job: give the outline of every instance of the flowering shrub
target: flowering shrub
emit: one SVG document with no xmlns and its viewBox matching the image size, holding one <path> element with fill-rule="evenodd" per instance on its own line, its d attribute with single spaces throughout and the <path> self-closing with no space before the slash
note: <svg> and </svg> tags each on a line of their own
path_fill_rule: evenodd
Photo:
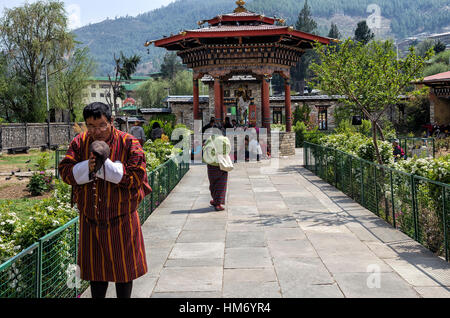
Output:
<svg viewBox="0 0 450 318">
<path fill-rule="evenodd" d="M 344 132 L 340 134 L 336 134 L 320 137 L 320 143 L 324 146 L 342 151 L 371 162 L 376 162 L 377 160 L 372 138 L 359 133 Z M 392 145 L 386 141 L 378 141 L 378 144 L 383 163 L 388 164 L 393 162 Z"/>
<path fill-rule="evenodd" d="M 41 200 L 32 207 L 32 215 L 26 221 L 19 221 L 19 219 L 15 214 L 10 212 L 13 201 L 8 201 L 0 206 L 0 263 L 13 256 L 22 250 L 33 244 L 42 237 L 73 219 L 77 216 L 77 209 L 71 208 L 70 203 L 71 193 L 69 185 L 57 180 L 55 184 L 55 190 L 52 197 L 47 199 Z"/>
<path fill-rule="evenodd" d="M 146 155 L 147 169 L 148 171 L 151 167 L 152 171 L 154 169 L 176 155 L 180 153 L 180 149 L 176 148 L 170 143 L 161 139 L 158 139 L 154 141 L 149 140 L 145 143 L 143 148 Z"/>
<path fill-rule="evenodd" d="M 445 156 L 437 159 L 427 158 L 422 158 L 418 159 L 414 157 L 406 160 L 401 160 L 392 164 L 391 167 L 398 170 L 420 176 L 434 181 L 438 181 L 444 183 L 450 183 L 450 155 Z"/>
<path fill-rule="evenodd" d="M 46 192 L 48 192 L 52 189 L 52 185 L 53 175 L 51 174 L 47 174 L 43 171 L 41 171 L 41 172 L 33 174 L 31 178 L 29 183 L 27 184 L 27 188 L 31 195 L 33 196 L 37 196 L 41 195 Z"/>
<path fill-rule="evenodd" d="M 7 203 L 0 206 L 0 263 L 9 258 L 14 256 L 15 252 L 21 248 L 20 246 L 16 246 L 15 240 L 11 239 L 16 231 L 20 229 L 20 224 L 19 219 L 14 212 L 10 212 L 8 207 L 11 203 Z"/>
</svg>

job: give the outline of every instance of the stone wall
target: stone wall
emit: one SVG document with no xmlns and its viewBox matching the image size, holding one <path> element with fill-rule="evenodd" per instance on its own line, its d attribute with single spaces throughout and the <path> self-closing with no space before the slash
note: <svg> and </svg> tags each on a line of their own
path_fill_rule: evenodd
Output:
<svg viewBox="0 0 450 318">
<path fill-rule="evenodd" d="M 23 147 L 38 148 L 42 146 L 46 146 L 48 143 L 48 125 L 45 123 L 35 123 L 31 124 L 16 124 L 0 125 L 1 139 L 0 150 L 5 150 L 15 148 Z M 51 145 L 65 145 L 69 144 L 76 134 L 73 130 L 73 124 L 55 123 L 50 123 L 50 141 Z"/>
<path fill-rule="evenodd" d="M 327 114 L 328 130 L 334 129 L 336 125 L 334 115 L 335 109 L 338 104 L 337 99 L 329 98 L 326 96 L 291 96 L 291 108 L 293 114 L 297 107 L 301 107 L 305 103 L 310 107 L 311 111 L 310 118 L 315 125 L 319 126 L 319 108 L 327 108 Z M 257 126 L 262 127 L 261 94 L 261 88 L 259 83 L 249 82 L 243 83 L 232 83 L 224 85 L 224 90 L 230 91 L 230 97 L 224 97 L 224 99 L 235 100 L 235 91 L 242 87 L 246 90 L 251 90 L 253 101 L 257 109 Z M 170 102 L 172 113 L 177 116 L 177 123 L 184 123 L 193 130 L 193 103 L 187 99 L 183 102 Z M 213 86 L 210 82 L 209 97 L 206 101 L 200 103 L 199 107 L 202 114 L 203 124 L 208 123 L 210 118 L 215 116 L 214 95 L 214 90 Z M 280 109 L 285 122 L 285 105 L 284 96 L 275 96 L 270 99 L 271 119 L 272 124 L 274 120 L 274 111 Z M 232 120 L 236 117 L 228 115 Z"/>
<path fill-rule="evenodd" d="M 280 156 L 290 156 L 295 155 L 295 132 L 280 132 L 279 135 L 279 146 Z"/>
</svg>

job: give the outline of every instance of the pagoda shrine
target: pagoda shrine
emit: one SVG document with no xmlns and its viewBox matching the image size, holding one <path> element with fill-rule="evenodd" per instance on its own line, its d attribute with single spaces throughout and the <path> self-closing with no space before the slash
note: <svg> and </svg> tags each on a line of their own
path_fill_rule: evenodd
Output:
<svg viewBox="0 0 450 318">
<path fill-rule="evenodd" d="M 145 43 L 148 47 L 152 42 L 157 47 L 162 47 L 170 51 L 176 51 L 183 63 L 193 70 L 193 120 L 209 120 L 209 115 L 223 122 L 227 115 L 232 114 L 240 125 L 263 127 L 270 133 L 271 116 L 270 105 L 270 82 L 273 75 L 277 73 L 284 79 L 285 93 L 285 110 L 286 134 L 292 133 L 292 120 L 290 78 L 290 69 L 297 65 L 305 51 L 313 48 L 315 41 L 328 46 L 332 39 L 295 30 L 292 26 L 285 26 L 283 20 L 248 11 L 244 6 L 246 2 L 239 0 L 233 13 L 220 15 L 208 20 L 198 22 L 199 28 L 192 30 L 186 30 L 171 36 Z M 201 79 L 211 82 L 210 103 L 211 111 L 207 114 L 201 114 L 199 107 L 199 83 Z"/>
</svg>

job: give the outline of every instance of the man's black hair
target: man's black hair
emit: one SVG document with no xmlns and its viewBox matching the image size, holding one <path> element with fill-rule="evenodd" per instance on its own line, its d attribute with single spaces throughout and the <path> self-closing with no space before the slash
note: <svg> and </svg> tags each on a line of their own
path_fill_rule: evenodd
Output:
<svg viewBox="0 0 450 318">
<path fill-rule="evenodd" d="M 85 121 L 89 118 L 93 117 L 95 119 L 99 119 L 103 115 L 106 117 L 109 122 L 111 122 L 112 114 L 109 106 L 103 103 L 99 102 L 95 102 L 86 106 L 83 111 L 83 116 Z"/>
</svg>

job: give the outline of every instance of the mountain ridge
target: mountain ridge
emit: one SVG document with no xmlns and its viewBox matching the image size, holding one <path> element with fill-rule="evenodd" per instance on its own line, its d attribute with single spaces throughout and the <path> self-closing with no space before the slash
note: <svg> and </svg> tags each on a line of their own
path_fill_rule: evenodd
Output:
<svg viewBox="0 0 450 318">
<path fill-rule="evenodd" d="M 84 26 L 73 31 L 80 46 L 88 46 L 94 59 L 99 64 L 95 75 L 106 75 L 113 72 L 113 56 L 123 51 L 125 55 L 138 54 L 143 58 L 136 74 L 143 74 L 158 71 L 166 50 L 152 46 L 147 50 L 143 45 L 146 41 L 161 38 L 165 35 L 176 34 L 183 30 L 198 28 L 197 21 L 209 19 L 221 14 L 232 12 L 236 6 L 235 1 L 229 0 L 178 0 L 168 5 L 133 17 L 128 16 L 105 20 L 101 22 Z M 380 38 L 399 38 L 409 36 L 421 32 L 438 32 L 450 27 L 450 7 L 446 4 L 446 0 L 391 0 L 312 0 L 308 1 L 313 17 L 318 23 L 317 33 L 326 36 L 332 22 L 336 23 L 343 37 L 351 36 L 358 22 L 380 13 L 383 28 L 377 29 Z M 287 0 L 253 0 L 247 2 L 245 6 L 250 11 L 256 12 L 270 16 L 275 16 L 285 18 L 288 25 L 295 25 L 298 14 L 303 6 L 305 1 Z M 379 7 L 370 11 L 366 10 L 372 3 Z"/>
</svg>

